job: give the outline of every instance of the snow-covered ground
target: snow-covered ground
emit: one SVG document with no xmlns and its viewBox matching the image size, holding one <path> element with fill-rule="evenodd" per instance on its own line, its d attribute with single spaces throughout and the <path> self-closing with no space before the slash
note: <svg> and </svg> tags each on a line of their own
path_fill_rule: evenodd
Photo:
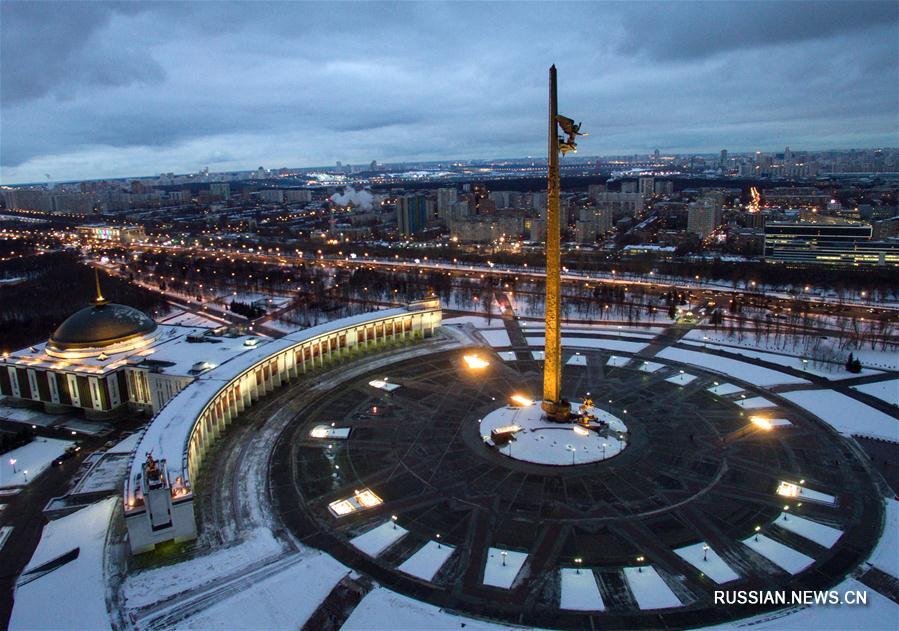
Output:
<svg viewBox="0 0 899 631">
<path fill-rule="evenodd" d="M 350 543 L 359 550 L 373 557 L 380 555 L 386 549 L 406 535 L 409 531 L 397 525 L 392 519 L 387 521 L 350 540 Z"/>
<path fill-rule="evenodd" d="M 606 363 L 607 366 L 618 367 L 623 367 L 627 365 L 631 361 L 631 357 L 624 357 L 613 355 L 609 357 Z"/>
<path fill-rule="evenodd" d="M 650 565 L 636 567 L 625 567 L 623 571 L 628 584 L 640 609 L 646 610 L 653 609 L 662 609 L 682 606 L 681 602 L 654 568 Z"/>
<path fill-rule="evenodd" d="M 214 328 L 218 327 L 222 325 L 222 321 L 217 319 L 196 314 L 189 312 L 181 312 L 174 315 L 169 315 L 159 322 L 168 325 L 173 325 L 193 327 Z"/>
<path fill-rule="evenodd" d="M 899 443 L 899 420 L 847 396 L 830 390 L 802 390 L 783 393 L 780 395 L 817 416 L 840 432 L 846 434 L 867 436 Z"/>
<path fill-rule="evenodd" d="M 682 386 L 686 385 L 698 378 L 694 375 L 681 371 L 676 375 L 665 379 L 667 382 Z"/>
<path fill-rule="evenodd" d="M 844 365 L 831 362 L 817 362 L 812 358 L 795 355 L 788 355 L 763 351 L 741 345 L 726 345 L 693 341 L 685 339 L 681 342 L 686 345 L 697 346 L 722 351 L 776 364 L 832 380 L 838 380 L 879 373 L 880 371 L 864 367 L 860 373 L 853 373 L 846 370 Z M 684 338 L 690 338 L 689 334 Z"/>
<path fill-rule="evenodd" d="M 531 351 L 532 358 L 537 361 L 544 361 L 545 357 L 545 351 L 540 350 L 542 351 Z"/>
<path fill-rule="evenodd" d="M 773 523 L 779 527 L 797 534 L 826 548 L 831 548 L 843 534 L 843 531 L 794 514 L 787 516 L 782 513 Z"/>
<path fill-rule="evenodd" d="M 872 565 L 894 577 L 899 578 L 899 500 L 886 498 L 883 531 L 877 545 L 868 561 Z"/>
<path fill-rule="evenodd" d="M 454 551 L 453 547 L 432 540 L 427 543 L 397 568 L 406 573 L 430 582 Z"/>
<path fill-rule="evenodd" d="M 364 597 L 341 627 L 341 631 L 458 631 L 462 629 L 466 631 L 520 631 L 521 627 L 511 627 L 456 615 L 444 611 L 436 606 L 415 600 L 382 587 L 377 587 Z"/>
<path fill-rule="evenodd" d="M 267 576 L 262 580 L 178 623 L 178 628 L 189 629 L 298 629 L 302 627 L 338 582 L 349 573 L 348 569 L 327 554 L 316 552 L 284 570 Z"/>
<path fill-rule="evenodd" d="M 566 361 L 566 365 L 575 366 L 587 366 L 588 362 L 586 356 L 579 353 L 575 353 Z"/>
<path fill-rule="evenodd" d="M 155 603 L 178 593 L 194 589 L 239 571 L 243 568 L 255 563 L 280 556 L 284 551 L 282 543 L 275 539 L 267 528 L 258 528 L 242 543 L 226 548 L 221 548 L 211 553 L 178 563 L 128 574 L 123 584 L 122 593 L 127 607 L 132 609 Z"/>
<path fill-rule="evenodd" d="M 753 397 L 735 401 L 735 404 L 745 409 L 760 409 L 776 407 L 778 405 L 762 397 Z"/>
<path fill-rule="evenodd" d="M 899 379 L 893 379 L 882 381 L 853 386 L 851 388 L 880 399 L 895 406 L 899 406 Z"/>
<path fill-rule="evenodd" d="M 596 338 L 581 338 L 567 337 L 563 336 L 561 343 L 563 347 L 568 348 L 595 349 L 607 350 L 617 352 L 636 353 L 644 349 L 648 344 L 642 343 Z M 545 337 L 527 337 L 527 341 L 530 346 L 534 346 L 545 347 Z"/>
<path fill-rule="evenodd" d="M 899 361 L 895 347 L 884 350 L 872 350 L 868 348 L 854 348 L 840 349 L 841 338 L 835 335 L 823 343 L 819 339 L 810 344 L 805 341 L 794 343 L 792 339 L 779 338 L 777 342 L 758 339 L 753 335 L 747 335 L 741 340 L 722 331 L 713 331 L 706 329 L 693 329 L 684 336 L 683 340 L 696 342 L 700 344 L 707 343 L 711 349 L 719 345 L 730 349 L 766 352 L 788 358 L 795 358 L 800 364 L 783 364 L 802 369 L 801 358 L 809 359 L 808 366 L 810 371 L 830 379 L 840 379 L 854 376 L 845 369 L 845 360 L 850 352 L 861 361 L 862 365 L 891 370 L 899 370 Z M 818 356 L 830 355 L 831 361 L 814 361 L 813 356 L 817 354 L 809 346 L 817 347 Z M 773 364 L 784 360 L 772 360 Z M 836 362 L 832 358 L 840 358 Z"/>
<path fill-rule="evenodd" d="M 504 329 L 504 324 L 501 318 L 494 318 L 489 321 L 484 317 L 472 316 L 460 316 L 444 319 L 442 323 L 446 325 L 457 325 L 470 324 L 479 329 Z"/>
<path fill-rule="evenodd" d="M 899 626 L 899 605 L 853 578 L 849 578 L 832 589 L 839 593 L 840 604 L 822 604 L 789 608 L 718 626 L 707 628 L 723 631 L 736 628 L 761 629 L 769 631 L 796 631 L 803 630 L 826 631 L 844 631 L 858 629 L 877 631 L 895 631 Z M 857 595 L 866 594 L 867 602 L 856 606 L 847 605 L 847 591 L 853 600 Z"/>
<path fill-rule="evenodd" d="M 58 629 L 107 629 L 111 627 L 106 605 L 106 580 L 104 574 L 104 550 L 108 526 L 119 498 L 113 496 L 46 524 L 38 546 L 20 578 L 9 626 L 10 630 Z M 77 557 L 42 575 L 28 573 L 76 549 L 79 551 Z"/>
<path fill-rule="evenodd" d="M 720 585 L 738 579 L 739 575 L 709 546 L 707 550 L 703 550 L 709 544 L 702 542 L 674 550 L 675 553 Z"/>
<path fill-rule="evenodd" d="M 500 351 L 496 354 L 504 361 L 516 361 L 517 357 L 515 351 Z"/>
<path fill-rule="evenodd" d="M 51 465 L 52 461 L 57 457 L 63 454 L 66 448 L 74 444 L 73 442 L 50 438 L 37 437 L 28 444 L 5 453 L 0 460 L 0 487 L 19 486 L 33 480 Z"/>
<path fill-rule="evenodd" d="M 758 534 L 742 540 L 744 544 L 791 574 L 797 574 L 813 564 L 814 559 L 804 554 L 770 538 L 762 534 Z"/>
<path fill-rule="evenodd" d="M 718 396 L 724 396 L 738 393 L 743 391 L 742 387 L 727 383 L 722 383 L 707 389 L 708 391 Z"/>
<path fill-rule="evenodd" d="M 770 369 L 753 365 L 739 360 L 717 356 L 695 351 L 669 347 L 659 352 L 657 356 L 662 359 L 667 359 L 697 366 L 763 387 L 781 384 L 806 384 L 807 380 Z"/>
<path fill-rule="evenodd" d="M 639 368 L 640 371 L 648 373 L 653 373 L 665 367 L 665 364 L 654 362 L 648 361 L 644 361 L 640 363 Z"/>
<path fill-rule="evenodd" d="M 490 547 L 488 551 L 484 574 L 484 584 L 506 589 L 510 588 L 528 556 L 527 553 Z"/>
<path fill-rule="evenodd" d="M 491 412 L 482 419 L 479 429 L 484 440 L 489 440 L 494 429 L 516 425 L 520 428 L 509 442 L 496 447 L 499 452 L 511 458 L 539 464 L 562 466 L 600 461 L 617 455 L 628 445 L 625 439 L 617 437 L 627 431 L 626 425 L 617 417 L 595 407 L 590 408 L 590 413 L 600 421 L 608 423 L 607 436 L 573 423 L 560 423 L 546 419 L 541 407 L 535 403 L 527 406 L 506 406 Z M 572 402 L 572 411 L 579 411 L 580 402 Z"/>
<path fill-rule="evenodd" d="M 479 330 L 478 332 L 493 348 L 507 347 L 511 346 L 511 342 L 507 332 L 503 329 L 488 329 L 486 330 Z"/>
<path fill-rule="evenodd" d="M 567 610 L 590 611 L 605 611 L 605 606 L 593 572 L 588 568 L 562 568 L 561 573 L 561 589 L 560 608 Z"/>
</svg>

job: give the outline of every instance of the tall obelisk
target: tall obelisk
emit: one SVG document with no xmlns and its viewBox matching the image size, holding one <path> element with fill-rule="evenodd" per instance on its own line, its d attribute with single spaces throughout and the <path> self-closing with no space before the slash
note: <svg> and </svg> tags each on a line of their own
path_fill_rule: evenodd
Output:
<svg viewBox="0 0 899 631">
<path fill-rule="evenodd" d="M 560 327 L 561 305 L 560 276 L 561 269 L 560 252 L 560 187 L 557 83 L 556 68 L 554 64 L 549 71 L 549 129 L 546 234 L 545 344 L 543 409 L 549 415 L 556 415 L 560 413 L 561 395 L 561 340 Z"/>
</svg>

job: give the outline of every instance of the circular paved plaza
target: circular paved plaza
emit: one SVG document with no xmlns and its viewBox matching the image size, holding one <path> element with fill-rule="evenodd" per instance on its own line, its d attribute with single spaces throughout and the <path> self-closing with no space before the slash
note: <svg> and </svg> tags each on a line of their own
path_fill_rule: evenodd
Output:
<svg viewBox="0 0 899 631">
<path fill-rule="evenodd" d="M 478 422 L 517 393 L 540 399 L 543 365 L 521 351 L 514 362 L 489 354 L 490 367 L 474 371 L 464 364 L 462 351 L 450 351 L 388 366 L 326 392 L 305 407 L 277 441 L 270 471 L 271 495 L 282 522 L 302 542 L 321 549 L 388 588 L 461 613 L 528 625 L 577 628 L 687 627 L 757 614 L 765 608 L 715 606 L 715 589 L 822 589 L 836 584 L 868 555 L 879 534 L 882 507 L 870 470 L 840 435 L 788 404 L 760 414 L 789 422 L 757 425 L 736 401 L 761 393 L 744 383 L 725 394 L 710 393 L 721 377 L 671 362 L 648 371 L 639 359 L 611 358 L 603 351 L 582 351 L 587 364 L 564 367 L 563 397 L 581 401 L 589 391 L 595 406 L 625 421 L 628 447 L 611 459 L 573 466 L 551 466 L 508 458 L 484 442 Z M 782 482 L 800 484 L 821 494 L 779 495 Z M 804 531 L 808 521 L 827 525 L 838 539 Z M 369 385 L 385 378 L 394 390 Z"/>
</svg>

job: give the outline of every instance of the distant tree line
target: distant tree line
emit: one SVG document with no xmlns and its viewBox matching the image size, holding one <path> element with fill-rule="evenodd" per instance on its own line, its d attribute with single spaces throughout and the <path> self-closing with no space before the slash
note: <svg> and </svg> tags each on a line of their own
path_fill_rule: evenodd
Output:
<svg viewBox="0 0 899 631">
<path fill-rule="evenodd" d="M 24 282 L 0 287 L 0 350 L 12 351 L 46 340 L 64 319 L 78 310 L 89 305 L 96 295 L 93 270 L 81 262 L 75 251 L 62 251 L 0 262 L 0 278 L 5 275 L 26 277 Z M 151 316 L 168 311 L 168 306 L 159 295 L 100 272 L 102 293 L 107 300 L 137 308 Z"/>
</svg>

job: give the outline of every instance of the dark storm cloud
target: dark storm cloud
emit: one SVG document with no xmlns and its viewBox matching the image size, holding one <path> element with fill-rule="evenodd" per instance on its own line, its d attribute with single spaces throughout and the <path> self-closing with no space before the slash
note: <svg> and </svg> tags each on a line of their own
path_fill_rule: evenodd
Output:
<svg viewBox="0 0 899 631">
<path fill-rule="evenodd" d="M 749 10 L 744 2 L 639 3 L 620 15 L 628 37 L 620 46 L 624 52 L 643 52 L 658 60 L 678 60 L 702 58 L 728 51 L 785 45 L 827 39 L 876 27 L 890 26 L 894 34 L 899 12 L 899 6 L 894 2 L 869 2 L 861 0 L 857 2 L 756 2 Z"/>
<path fill-rule="evenodd" d="M 547 65 L 556 61 L 560 68 L 562 109 L 581 119 L 594 135 L 582 145 L 587 153 L 669 150 L 754 149 L 895 144 L 897 111 L 897 6 L 893 3 L 452 3 L 125 3 L 29 3 L 3 2 L 0 68 L 0 182 L 28 181 L 50 172 L 57 179 L 193 170 L 212 163 L 219 169 L 413 159 L 510 156 L 541 153 Z"/>
</svg>

